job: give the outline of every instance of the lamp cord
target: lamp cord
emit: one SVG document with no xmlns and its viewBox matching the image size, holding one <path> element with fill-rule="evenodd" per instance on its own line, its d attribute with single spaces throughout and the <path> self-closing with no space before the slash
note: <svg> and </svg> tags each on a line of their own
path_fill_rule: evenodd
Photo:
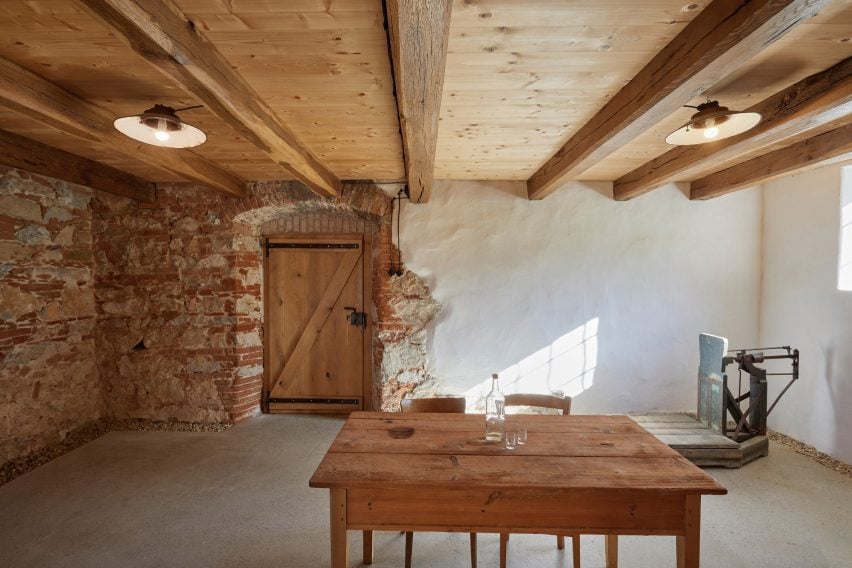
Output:
<svg viewBox="0 0 852 568">
<path fill-rule="evenodd" d="M 188 110 L 199 108 L 201 108 L 205 105 L 193 105 L 195 106 L 190 106 L 174 110 L 175 113 L 183 111 Z"/>
<path fill-rule="evenodd" d="M 399 276 L 403 274 L 402 265 L 401 240 L 401 234 L 400 230 L 401 224 L 401 203 L 402 199 L 410 199 L 407 186 L 404 186 L 392 200 L 392 206 L 391 219 L 393 220 L 394 206 L 396 209 L 396 240 L 397 250 L 394 256 L 396 259 L 391 261 L 391 266 L 388 272 L 393 276 Z M 390 247 L 393 248 L 393 228 L 391 231 Z"/>
</svg>

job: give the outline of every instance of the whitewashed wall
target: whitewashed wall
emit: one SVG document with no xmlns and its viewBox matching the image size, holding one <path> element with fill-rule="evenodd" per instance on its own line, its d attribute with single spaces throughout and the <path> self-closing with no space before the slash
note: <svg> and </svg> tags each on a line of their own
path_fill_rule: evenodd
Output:
<svg viewBox="0 0 852 568">
<path fill-rule="evenodd" d="M 801 378 L 769 418 L 771 427 L 808 443 L 848 463 L 852 461 L 852 291 L 838 291 L 838 262 L 841 225 L 841 165 L 835 165 L 770 182 L 764 186 L 764 209 L 765 223 L 761 342 L 768 345 L 791 344 L 801 350 Z M 852 223 L 852 186 L 847 192 L 847 221 Z"/>
<path fill-rule="evenodd" d="M 447 307 L 434 324 L 430 347 L 431 369 L 445 392 L 466 392 L 473 401 L 482 391 L 492 370 L 502 372 L 504 392 L 560 390 L 575 397 L 577 413 L 659 410 L 695 410 L 698 332 L 706 331 L 729 337 L 733 346 L 754 344 L 758 338 L 760 279 L 761 206 L 759 190 L 749 190 L 706 202 L 689 202 L 677 186 L 669 186 L 624 204 L 611 200 L 609 184 L 573 184 L 538 202 L 526 200 L 524 182 L 438 182 L 428 205 L 403 205 L 401 244 L 407 265 L 430 282 L 434 297 Z"/>
</svg>

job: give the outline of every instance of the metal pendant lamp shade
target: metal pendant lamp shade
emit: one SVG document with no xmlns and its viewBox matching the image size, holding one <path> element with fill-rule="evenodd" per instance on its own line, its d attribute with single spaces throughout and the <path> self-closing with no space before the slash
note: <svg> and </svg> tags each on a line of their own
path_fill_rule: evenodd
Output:
<svg viewBox="0 0 852 568">
<path fill-rule="evenodd" d="M 199 129 L 182 121 L 177 115 L 175 109 L 162 105 L 157 104 L 140 115 L 129 116 L 116 119 L 114 123 L 115 128 L 127 136 L 141 142 L 157 146 L 172 148 L 188 148 L 202 145 L 206 140 L 206 134 Z"/>
<path fill-rule="evenodd" d="M 762 118 L 760 113 L 732 111 L 726 107 L 721 107 L 717 101 L 709 101 L 696 107 L 698 112 L 693 115 L 690 121 L 666 137 L 666 143 L 673 145 L 697 145 L 727 138 L 740 134 L 756 126 Z"/>
</svg>

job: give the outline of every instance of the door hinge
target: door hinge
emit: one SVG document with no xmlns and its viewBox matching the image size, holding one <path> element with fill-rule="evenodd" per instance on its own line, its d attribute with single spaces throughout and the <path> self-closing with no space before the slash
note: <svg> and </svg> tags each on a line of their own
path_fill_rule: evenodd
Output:
<svg viewBox="0 0 852 568">
<path fill-rule="evenodd" d="M 276 243 L 267 241 L 265 247 L 267 258 L 269 255 L 270 249 L 359 249 L 361 244 L 357 243 L 281 243 Z"/>
<path fill-rule="evenodd" d="M 339 404 L 356 405 L 360 404 L 360 399 L 340 398 L 298 398 L 287 397 L 283 398 L 269 398 L 268 403 L 299 404 L 304 403 L 311 404 Z"/>
</svg>

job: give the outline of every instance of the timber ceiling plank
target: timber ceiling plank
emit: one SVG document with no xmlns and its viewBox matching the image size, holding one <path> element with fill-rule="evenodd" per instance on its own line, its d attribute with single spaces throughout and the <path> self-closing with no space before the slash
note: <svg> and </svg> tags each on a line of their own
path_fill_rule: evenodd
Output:
<svg viewBox="0 0 852 568">
<path fill-rule="evenodd" d="M 742 189 L 754 186 L 784 175 L 809 169 L 823 165 L 829 161 L 842 158 L 852 152 L 852 123 L 798 142 L 794 144 L 738 164 L 726 169 L 703 177 L 693 181 L 690 186 L 690 198 L 694 200 L 703 200 L 713 198 Z"/>
<path fill-rule="evenodd" d="M 528 194 L 531 199 L 542 199 L 569 180 L 574 179 L 586 170 L 677 110 L 688 100 L 703 92 L 799 23 L 815 15 L 830 0 L 757 0 L 746 3 L 736 0 L 714 0 L 597 113 L 572 136 L 528 181 Z"/>
<path fill-rule="evenodd" d="M 243 195 L 245 191 L 245 181 L 217 165 L 189 151 L 151 146 L 133 140 L 119 133 L 113 126 L 113 116 L 108 111 L 86 101 L 12 62 L 0 58 L 0 104 L 22 115 L 87 142 L 103 144 L 122 154 L 150 164 L 158 168 L 168 170 L 182 177 L 220 190 L 233 195 Z"/>
<path fill-rule="evenodd" d="M 3 0 L 0 4 L 0 56 L 91 103 L 108 111 L 112 118 L 136 114 L 158 102 L 177 108 L 200 104 L 197 100 L 163 77 L 74 0 L 53 0 L 37 3 L 20 0 Z M 204 130 L 208 136 L 208 142 L 190 151 L 247 180 L 294 178 L 254 146 L 241 138 L 226 124 L 203 107 L 180 113 L 188 122 Z M 19 115 L 3 110 L 0 121 L 5 129 L 40 142 L 117 168 L 151 181 L 174 182 L 187 179 L 172 172 L 118 153 L 108 144 L 79 144 L 79 140 Z"/>
<path fill-rule="evenodd" d="M 562 144 L 573 131 L 592 116 L 698 13 L 699 3 L 686 7 L 682 0 L 602 1 L 581 4 L 554 0 L 523 2 L 508 0 L 455 0 L 451 22 L 435 173 L 438 179 L 526 179 Z"/>
<path fill-rule="evenodd" d="M 264 151 L 277 163 L 292 173 L 312 190 L 323 196 L 332 197 L 339 195 L 340 182 L 333 172 L 285 125 L 279 119 L 272 110 L 174 3 L 169 0 L 150 0 L 135 2 L 128 0 L 80 0 L 86 7 L 119 35 L 133 49 L 155 67 L 191 93 L 242 136 Z"/>
<path fill-rule="evenodd" d="M 852 54 L 852 0 L 835 0 L 816 16 L 798 25 L 774 43 L 713 86 L 700 96 L 683 103 L 695 106 L 704 102 L 709 98 L 735 110 L 742 110 L 807 77 L 831 67 Z M 684 124 L 695 111 L 688 108 L 681 108 L 579 176 L 578 180 L 616 180 L 643 164 L 672 149 L 664 140 L 667 135 Z"/>
<path fill-rule="evenodd" d="M 397 181 L 404 179 L 402 149 L 381 0 L 317 0 L 214 2 L 203 0 L 177 0 L 177 4 L 271 108 L 340 179 L 363 179 Z"/>
<path fill-rule="evenodd" d="M 613 193 L 616 200 L 631 199 L 670 182 L 692 178 L 710 171 L 719 170 L 729 163 L 749 153 L 812 130 L 834 123 L 842 123 L 852 112 L 852 56 L 827 70 L 810 76 L 747 109 L 761 114 L 764 118 L 756 127 L 740 135 L 708 144 L 675 148 L 637 168 L 615 181 Z"/>
<path fill-rule="evenodd" d="M 150 203 L 155 200 L 155 185 L 138 177 L 88 159 L 48 146 L 13 133 L 0 130 L 0 164 L 30 172 L 51 177 L 140 201 Z"/>
<path fill-rule="evenodd" d="M 452 0 L 386 0 L 388 24 L 395 78 L 397 103 L 405 157 L 406 175 L 410 197 L 413 203 L 425 203 L 429 199 L 433 184 L 442 92 L 444 81 L 452 4 Z"/>
</svg>

